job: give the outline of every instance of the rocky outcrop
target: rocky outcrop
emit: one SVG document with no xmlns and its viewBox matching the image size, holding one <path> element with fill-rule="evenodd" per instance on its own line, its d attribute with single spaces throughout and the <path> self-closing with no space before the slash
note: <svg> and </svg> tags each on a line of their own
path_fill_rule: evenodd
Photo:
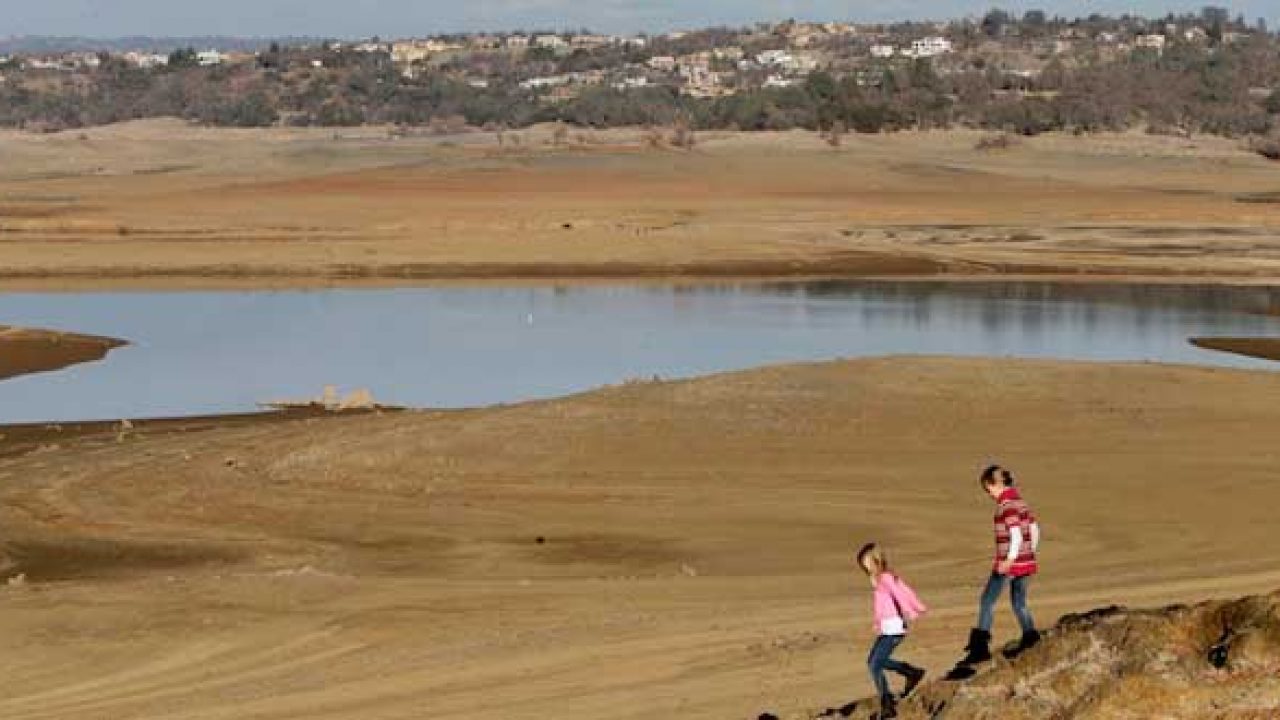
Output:
<svg viewBox="0 0 1280 720">
<path fill-rule="evenodd" d="M 937 681 L 926 685 L 899 706 L 900 718 L 939 720 L 1059 720 L 1160 718 L 1194 720 L 1256 720 L 1280 718 L 1280 592 L 1268 595 L 1151 610 L 1130 610 L 1114 607 L 1063 617 L 1041 644 L 1013 662 L 999 661 L 966 682 Z M 876 701 L 868 700 L 815 716 L 867 720 L 879 717 Z"/>
</svg>

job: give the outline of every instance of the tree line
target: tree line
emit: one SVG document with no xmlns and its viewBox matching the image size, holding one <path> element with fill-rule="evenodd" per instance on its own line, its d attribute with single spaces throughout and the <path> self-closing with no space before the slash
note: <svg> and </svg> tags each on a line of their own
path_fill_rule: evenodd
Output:
<svg viewBox="0 0 1280 720">
<path fill-rule="evenodd" d="M 517 68 L 497 68 L 497 78 L 485 87 L 474 86 L 447 64 L 407 76 L 383 54 L 313 50 L 315 65 L 293 50 L 273 46 L 252 63 L 201 68 L 190 51 L 175 51 L 167 68 L 141 69 L 106 55 L 98 68 L 26 82 L 14 63 L 0 69 L 9 79 L 0 84 L 0 126 L 45 130 L 60 130 L 169 115 L 212 126 L 257 127 L 278 125 L 335 127 L 374 124 L 425 126 L 517 128 L 547 121 L 592 128 L 681 125 L 691 129 L 788 130 L 879 132 L 921 128 L 974 127 L 1026 134 L 1054 131 L 1089 132 L 1144 127 L 1160 133 L 1265 136 L 1280 128 L 1280 50 L 1270 35 L 1259 34 L 1237 44 L 1216 46 L 1212 53 L 1187 43 L 1173 43 L 1163 52 L 1138 52 L 1108 63 L 1053 60 L 1035 77 L 1022 77 L 976 63 L 959 72 L 940 74 L 929 60 L 879 62 L 845 75 L 819 71 L 790 87 L 742 89 L 720 98 L 693 98 L 665 85 L 620 90 L 606 85 L 586 86 L 573 98 L 549 103 L 544 91 L 521 88 Z M 572 60 L 544 61 L 555 69 Z"/>
</svg>

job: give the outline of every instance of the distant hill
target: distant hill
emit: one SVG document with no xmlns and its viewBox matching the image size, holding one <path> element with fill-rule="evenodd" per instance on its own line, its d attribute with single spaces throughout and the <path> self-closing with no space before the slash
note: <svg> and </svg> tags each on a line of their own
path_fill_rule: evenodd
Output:
<svg viewBox="0 0 1280 720">
<path fill-rule="evenodd" d="M 215 49 L 226 51 L 256 51 L 267 47 L 274 42 L 284 45 L 297 45 L 322 42 L 321 38 L 298 37 L 258 38 L 218 36 L 166 37 L 135 36 L 116 38 L 106 38 L 42 36 L 19 36 L 15 37 L 0 38 L 0 54 L 47 54 L 69 52 L 111 52 L 116 53 L 134 50 L 167 53 L 180 48 Z"/>
</svg>

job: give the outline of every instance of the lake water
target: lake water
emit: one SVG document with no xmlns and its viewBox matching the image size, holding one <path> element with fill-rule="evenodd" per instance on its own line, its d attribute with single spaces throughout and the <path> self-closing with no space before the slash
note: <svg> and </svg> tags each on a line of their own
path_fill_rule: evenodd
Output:
<svg viewBox="0 0 1280 720">
<path fill-rule="evenodd" d="M 1197 349 L 1187 339 L 1197 335 L 1280 335 L 1280 318 L 1257 314 L 1258 310 L 1280 308 L 1280 289 L 977 283 L 825 282 L 811 283 L 522 287 L 436 287 L 404 289 L 170 293 L 0 294 L 0 323 L 59 329 L 120 337 L 133 343 L 102 362 L 0 382 L 0 422 L 112 419 L 248 411 L 267 399 L 315 397 L 325 385 L 370 389 L 381 402 L 425 407 L 475 406 L 557 396 L 640 377 L 678 378 L 775 363 L 892 354 L 935 354 L 1165 362 L 1274 369 L 1276 364 Z"/>
</svg>

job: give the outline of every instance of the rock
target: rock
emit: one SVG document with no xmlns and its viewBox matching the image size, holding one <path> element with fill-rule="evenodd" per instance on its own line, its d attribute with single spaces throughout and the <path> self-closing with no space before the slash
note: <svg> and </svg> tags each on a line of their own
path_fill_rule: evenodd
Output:
<svg viewBox="0 0 1280 720">
<path fill-rule="evenodd" d="M 986 720 L 993 717 L 1085 719 L 1090 718 L 1150 717 L 1154 707 L 1167 720 L 1200 720 L 1204 718 L 1275 718 L 1280 707 L 1280 594 L 1149 610 L 1128 610 L 1115 606 L 1063 617 L 1038 645 L 1011 662 L 1000 661 L 970 669 L 972 676 L 926 683 L 900 705 L 901 717 L 937 720 Z M 865 701 L 845 707 L 857 710 L 845 716 L 865 720 L 876 703 Z M 1000 698 L 999 713 L 994 713 L 993 698 Z"/>
</svg>

